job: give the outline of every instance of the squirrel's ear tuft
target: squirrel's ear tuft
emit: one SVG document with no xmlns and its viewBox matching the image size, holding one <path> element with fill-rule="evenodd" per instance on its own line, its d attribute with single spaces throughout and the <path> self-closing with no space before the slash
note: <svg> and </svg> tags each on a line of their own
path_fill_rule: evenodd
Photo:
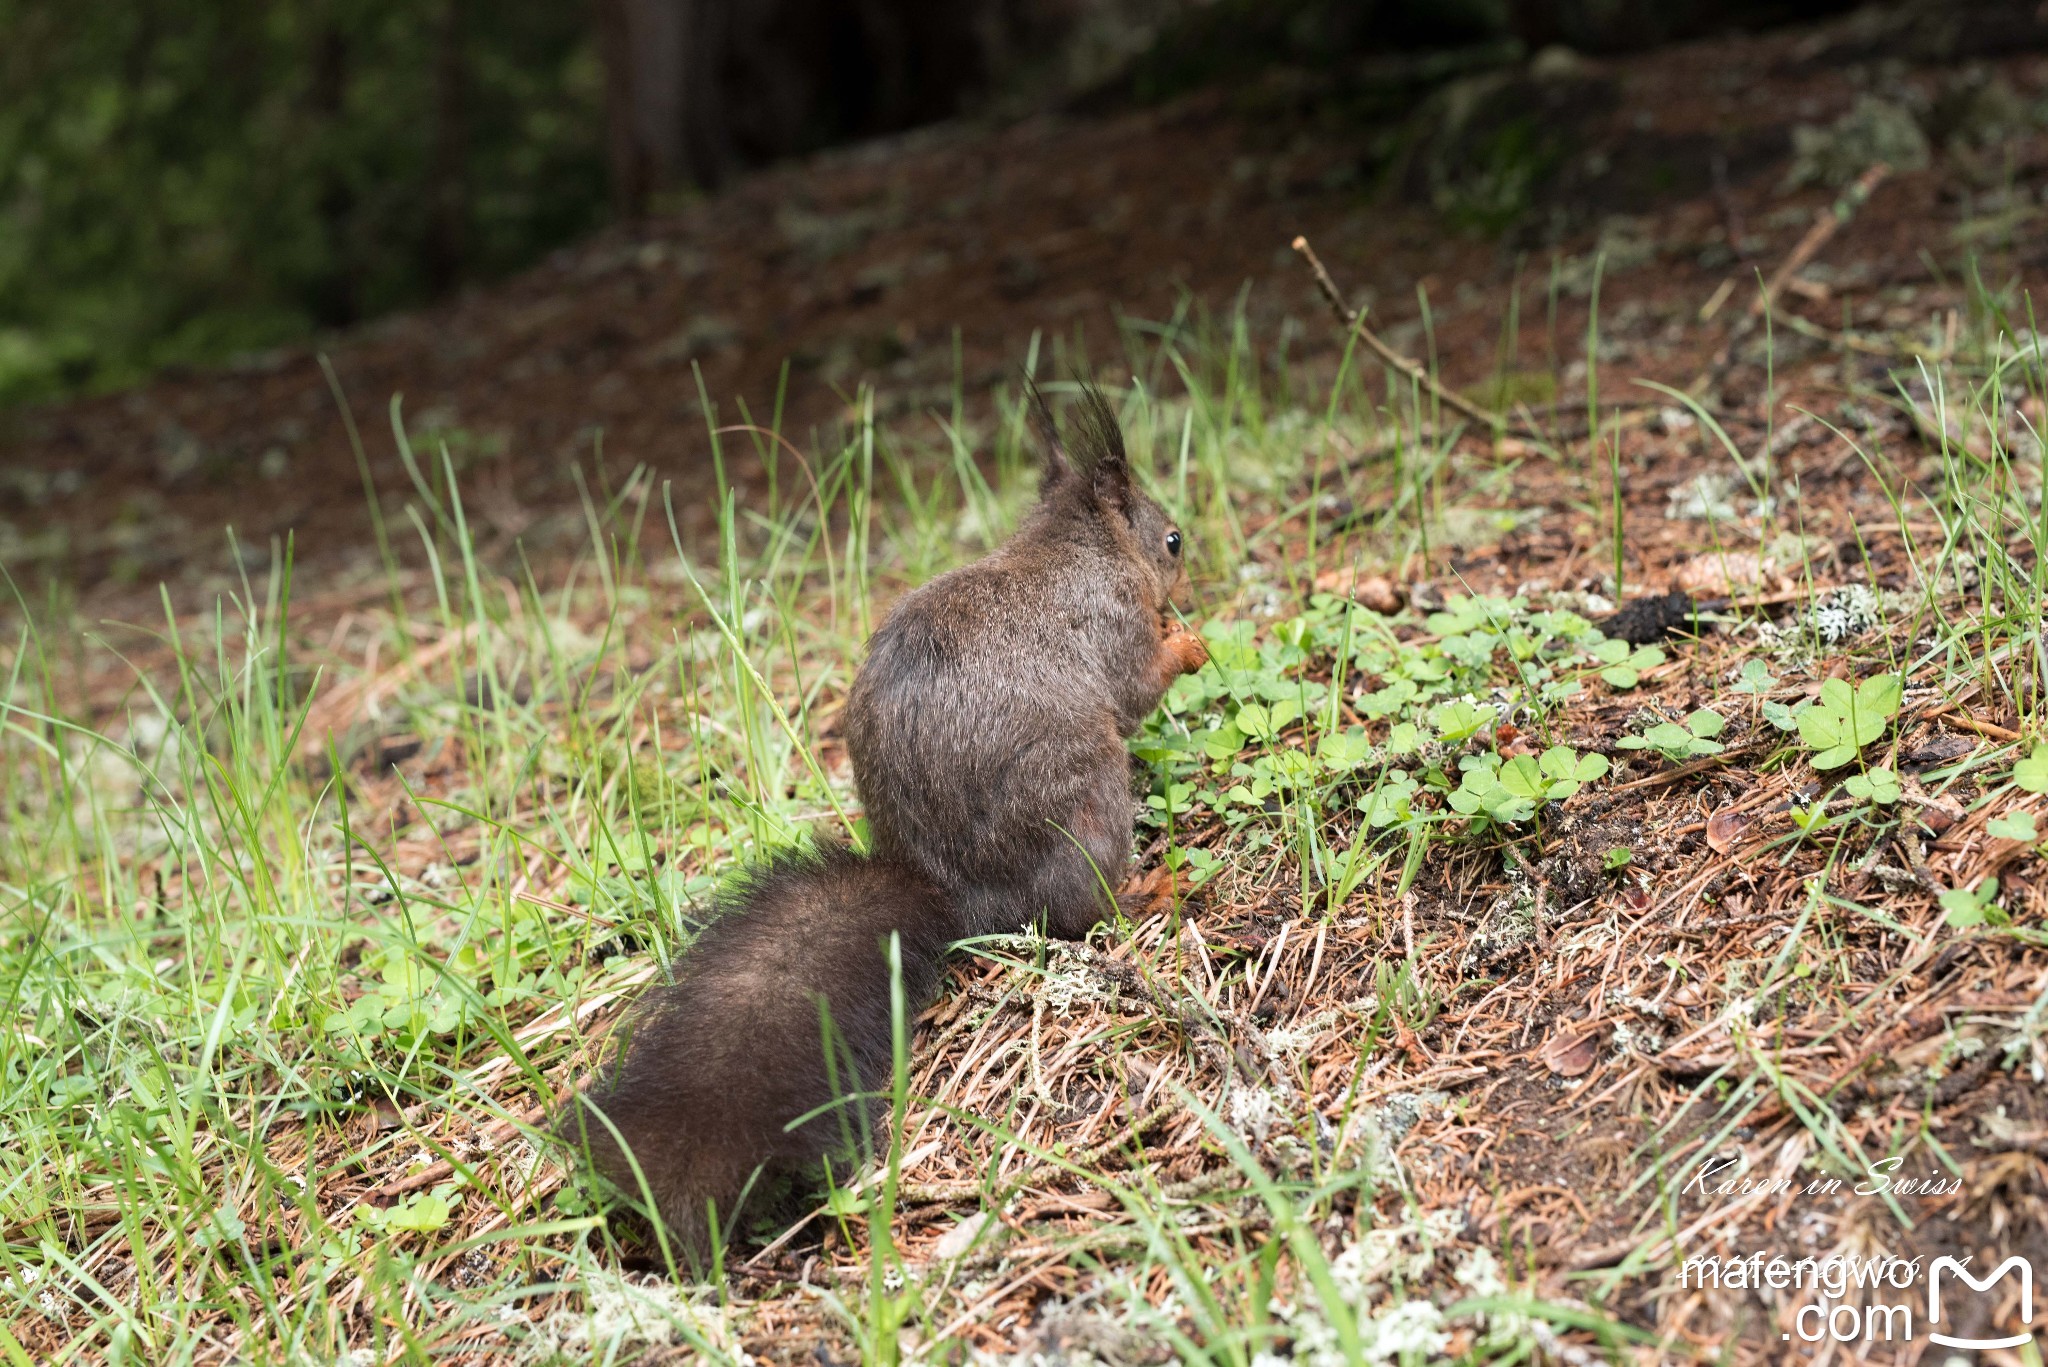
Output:
<svg viewBox="0 0 2048 1367">
<path fill-rule="evenodd" d="M 1041 455 L 1041 497 L 1074 472 L 1074 467 L 1063 444 L 1055 419 L 1043 393 L 1037 385 L 1034 378 L 1027 373 L 1025 377 L 1028 417 L 1038 438 Z"/>
<path fill-rule="evenodd" d="M 1129 519 L 1134 501 L 1123 437 L 1115 410 L 1095 385 L 1082 384 L 1080 400 L 1070 416 L 1071 448 L 1062 437 L 1047 399 L 1027 374 L 1026 391 L 1030 419 L 1039 436 L 1043 468 L 1040 492 L 1042 498 L 1070 478 L 1084 478 L 1095 501 Z"/>
<path fill-rule="evenodd" d="M 1089 475 L 1096 496 L 1101 503 L 1130 518 L 1133 504 L 1131 475 L 1117 413 L 1099 389 L 1092 384 L 1084 384 L 1076 418 L 1079 434 L 1077 441 L 1079 466 Z"/>
</svg>

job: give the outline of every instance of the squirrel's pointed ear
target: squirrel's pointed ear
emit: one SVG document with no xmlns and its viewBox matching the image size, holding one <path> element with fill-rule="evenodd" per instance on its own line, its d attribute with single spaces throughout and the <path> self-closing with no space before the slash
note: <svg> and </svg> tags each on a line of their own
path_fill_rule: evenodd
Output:
<svg viewBox="0 0 2048 1367">
<path fill-rule="evenodd" d="M 1043 393 L 1030 375 L 1026 373 L 1025 384 L 1029 421 L 1038 438 L 1041 457 L 1041 496 L 1074 473 L 1074 466 L 1063 443 L 1054 417 Z"/>
<path fill-rule="evenodd" d="M 1132 479 L 1119 421 L 1115 411 L 1100 390 L 1090 383 L 1083 387 L 1077 418 L 1081 429 L 1082 465 L 1089 474 L 1097 501 L 1130 519 L 1134 502 Z"/>
</svg>

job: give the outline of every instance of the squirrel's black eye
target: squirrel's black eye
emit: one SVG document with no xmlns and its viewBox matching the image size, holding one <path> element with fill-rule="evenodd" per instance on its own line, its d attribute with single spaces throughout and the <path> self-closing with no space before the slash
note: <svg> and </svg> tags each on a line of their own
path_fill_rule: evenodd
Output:
<svg viewBox="0 0 2048 1367">
<path fill-rule="evenodd" d="M 1182 536 L 1178 530 L 1171 530 L 1166 533 L 1165 542 L 1168 555 L 1176 558 L 1180 555 L 1182 546 Z"/>
</svg>

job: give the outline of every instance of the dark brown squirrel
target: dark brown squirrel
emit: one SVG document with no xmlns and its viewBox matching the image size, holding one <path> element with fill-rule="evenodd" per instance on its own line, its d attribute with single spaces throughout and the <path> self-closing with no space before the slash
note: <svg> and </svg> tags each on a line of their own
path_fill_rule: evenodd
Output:
<svg viewBox="0 0 2048 1367">
<path fill-rule="evenodd" d="M 1133 480 L 1115 413 L 1096 389 L 1084 388 L 1068 445 L 1035 385 L 1029 398 L 1044 457 L 1038 502 L 1015 533 L 986 558 L 939 576 L 906 596 L 873 635 L 845 707 L 846 739 L 874 850 L 865 857 L 833 845 L 781 856 L 741 879 L 681 961 L 674 982 L 648 992 L 630 1019 L 626 1042 L 555 1128 L 628 1197 L 648 1196 L 676 1254 L 702 1269 L 716 1228 L 729 1232 L 754 1174 L 797 1173 L 856 1156 L 879 1120 L 873 1097 L 888 1090 L 894 1047 L 889 936 L 896 935 L 905 1027 L 935 995 L 952 941 L 1043 923 L 1055 936 L 1081 937 L 1110 910 L 1131 854 L 1134 820 L 1126 742 L 1176 678 L 1207 662 L 1204 645 L 1170 614 L 1186 583 L 1182 534 Z"/>
</svg>

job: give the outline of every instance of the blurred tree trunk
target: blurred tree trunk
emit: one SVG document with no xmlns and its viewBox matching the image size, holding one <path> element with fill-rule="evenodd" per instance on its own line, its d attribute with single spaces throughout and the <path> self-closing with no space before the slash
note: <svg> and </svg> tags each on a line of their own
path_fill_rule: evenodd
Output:
<svg viewBox="0 0 2048 1367">
<path fill-rule="evenodd" d="M 674 188 L 714 186 L 742 168 L 837 141 L 895 130 L 950 115 L 988 78 L 992 47 L 1024 0 L 594 0 L 606 69 L 607 139 L 614 209 L 627 217 L 645 212 L 652 198 Z"/>
<path fill-rule="evenodd" d="M 657 167 L 673 167 L 680 159 L 676 142 L 681 122 L 673 101 L 680 88 L 680 49 L 674 41 L 660 42 L 660 32 L 679 23 L 678 9 L 688 0 L 598 0 L 601 49 L 606 67 L 607 153 L 616 212 L 627 217 L 640 215 L 657 184 Z"/>
<path fill-rule="evenodd" d="M 615 211 L 630 217 L 644 213 L 652 195 L 685 185 L 714 183 L 728 171 L 733 160 L 717 78 L 730 27 L 731 11 L 750 0 L 597 0 L 601 48 L 607 71 L 606 96 L 608 158 Z"/>
<path fill-rule="evenodd" d="M 335 144 L 344 118 L 349 64 L 349 40 L 330 11 L 315 28 L 308 99 L 323 154 L 317 158 L 315 212 L 327 246 L 328 265 L 310 291 L 310 307 L 316 321 L 325 326 L 344 326 L 360 317 L 357 259 L 352 227 L 357 197 L 343 169 Z"/>
<path fill-rule="evenodd" d="M 430 192 L 431 204 L 421 262 L 427 285 L 436 295 L 446 291 L 459 281 L 465 271 L 469 204 L 467 89 L 468 71 L 463 0 L 442 0 L 436 35 Z"/>
</svg>

